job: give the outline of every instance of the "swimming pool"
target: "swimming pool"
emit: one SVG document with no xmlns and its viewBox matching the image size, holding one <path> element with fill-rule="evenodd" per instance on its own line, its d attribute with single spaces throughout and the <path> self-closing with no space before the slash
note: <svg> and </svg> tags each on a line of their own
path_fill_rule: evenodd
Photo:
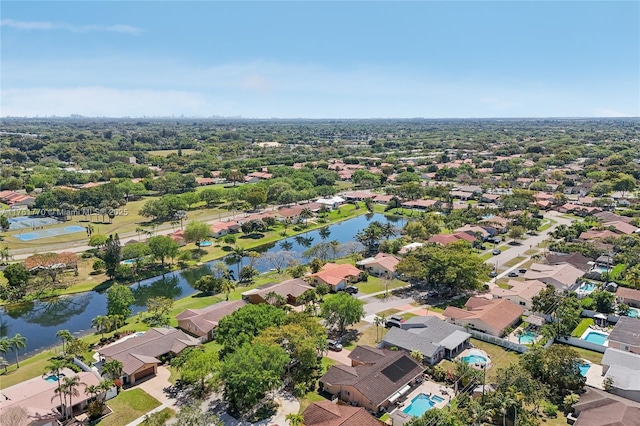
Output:
<svg viewBox="0 0 640 426">
<path fill-rule="evenodd" d="M 484 364 L 488 361 L 487 360 L 484 356 L 473 354 L 475 355 L 469 355 L 462 357 L 463 361 L 469 364 L 474 364 L 478 363 L 480 364 Z"/>
<path fill-rule="evenodd" d="M 412 416 L 416 417 L 420 417 L 427 411 L 433 408 L 437 402 L 441 402 L 444 400 L 439 397 L 442 401 L 437 401 L 435 396 L 431 397 L 428 395 L 421 393 L 412 399 L 411 404 L 403 409 L 403 412 Z"/>
<path fill-rule="evenodd" d="M 588 342 L 597 344 L 602 345 L 604 345 L 606 340 L 608 339 L 608 334 L 598 332 L 594 331 L 588 331 L 582 338 L 582 340 L 584 340 Z"/>
<path fill-rule="evenodd" d="M 596 285 L 592 283 L 584 283 L 580 285 L 577 290 L 579 292 L 588 294 L 592 292 L 596 289 Z"/>
<path fill-rule="evenodd" d="M 629 313 L 626 315 L 633 318 L 638 318 L 640 313 L 640 311 L 639 310 L 634 308 L 630 308 Z"/>
<path fill-rule="evenodd" d="M 202 241 L 199 243 L 199 247 L 208 247 L 212 245 L 212 242 L 210 241 Z"/>
<path fill-rule="evenodd" d="M 533 344 L 538 336 L 536 333 L 530 331 L 526 331 L 523 335 L 519 337 L 519 343 L 524 344 Z"/>
<path fill-rule="evenodd" d="M 62 373 L 58 375 L 60 376 L 52 375 L 50 375 L 44 378 L 44 380 L 51 383 L 60 381 L 59 380 L 59 377 L 64 377 L 66 375 Z"/>
<path fill-rule="evenodd" d="M 586 375 L 591 366 L 589 363 L 581 363 L 583 364 L 579 364 L 579 366 L 580 374 L 584 377 L 586 377 Z"/>
</svg>

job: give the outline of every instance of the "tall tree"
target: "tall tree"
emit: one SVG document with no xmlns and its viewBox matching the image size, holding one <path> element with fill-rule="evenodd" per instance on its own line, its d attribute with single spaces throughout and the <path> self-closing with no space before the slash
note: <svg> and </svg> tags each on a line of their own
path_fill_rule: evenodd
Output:
<svg viewBox="0 0 640 426">
<path fill-rule="evenodd" d="M 115 276 L 115 272 L 120 263 L 122 259 L 122 249 L 119 238 L 118 234 L 110 235 L 107 240 L 102 252 L 102 258 L 105 263 L 106 272 L 110 279 L 113 279 Z"/>
<path fill-rule="evenodd" d="M 165 258 L 174 258 L 178 253 L 179 246 L 178 243 L 169 237 L 165 236 L 155 236 L 150 238 L 148 244 L 152 254 L 154 258 L 160 260 L 162 267 L 165 267 Z"/>
<path fill-rule="evenodd" d="M 211 231 L 210 226 L 205 223 L 196 221 L 190 221 L 187 225 L 184 231 L 184 237 L 187 242 L 195 242 L 196 246 L 199 246 L 200 242 L 207 239 L 211 235 Z"/>
<path fill-rule="evenodd" d="M 326 320 L 327 325 L 337 327 L 340 332 L 344 332 L 346 326 L 354 324 L 360 321 L 364 316 L 364 304 L 361 300 L 357 299 L 346 293 L 342 292 L 333 297 L 324 301 L 321 307 L 321 317 Z"/>
<path fill-rule="evenodd" d="M 65 347 L 67 342 L 69 342 L 73 337 L 73 335 L 68 331 L 70 330 L 60 330 L 56 332 L 56 337 L 58 337 L 62 340 L 63 354 L 67 353 L 66 352 L 66 348 Z"/>
<path fill-rule="evenodd" d="M 121 315 L 127 318 L 131 315 L 131 305 L 134 303 L 135 299 L 130 288 L 124 285 L 118 284 L 113 284 L 107 291 L 107 311 L 108 315 Z"/>
<path fill-rule="evenodd" d="M 19 360 L 18 353 L 19 349 L 25 349 L 27 342 L 27 338 L 23 336 L 19 333 L 18 333 L 9 339 L 10 346 L 14 351 L 16 362 L 16 368 L 20 368 L 19 364 Z"/>
</svg>

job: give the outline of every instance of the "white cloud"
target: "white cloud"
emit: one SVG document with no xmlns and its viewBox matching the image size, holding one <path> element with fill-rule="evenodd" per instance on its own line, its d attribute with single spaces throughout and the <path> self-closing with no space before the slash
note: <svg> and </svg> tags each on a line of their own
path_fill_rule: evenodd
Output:
<svg viewBox="0 0 640 426">
<path fill-rule="evenodd" d="M 23 30 L 36 30 L 43 31 L 62 30 L 79 33 L 94 32 L 113 32 L 137 35 L 142 33 L 142 29 L 132 26 L 123 24 L 105 25 L 74 25 L 62 22 L 38 21 L 18 21 L 10 19 L 4 19 L 0 21 L 0 26 Z"/>
<path fill-rule="evenodd" d="M 487 104 L 497 109 L 502 109 L 500 110 L 518 108 L 523 107 L 522 102 L 510 101 L 496 98 L 492 97 L 483 97 L 480 101 L 485 104 Z"/>
<path fill-rule="evenodd" d="M 207 106 L 204 97 L 196 93 L 171 90 L 124 90 L 102 87 L 74 87 L 72 88 L 32 88 L 3 90 L 1 102 L 3 108 L 0 112 L 1 116 L 68 116 L 72 114 L 79 114 L 87 116 L 107 116 L 111 117 L 128 116 L 143 116 L 198 115 L 206 112 Z"/>
</svg>

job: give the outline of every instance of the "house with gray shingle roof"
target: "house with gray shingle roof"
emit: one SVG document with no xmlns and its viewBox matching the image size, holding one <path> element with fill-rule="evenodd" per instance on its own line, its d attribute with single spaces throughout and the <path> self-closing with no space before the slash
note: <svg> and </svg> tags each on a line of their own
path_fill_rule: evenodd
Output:
<svg viewBox="0 0 640 426">
<path fill-rule="evenodd" d="M 403 351 L 393 351 L 365 346 L 357 346 L 349 356 L 352 365 L 333 365 L 319 380 L 321 390 L 333 395 L 344 402 L 363 407 L 375 413 L 389 407 L 403 395 L 410 391 L 413 385 L 424 371 L 424 367 Z"/>
<path fill-rule="evenodd" d="M 573 405 L 574 414 L 570 415 L 569 419 L 575 419 L 574 426 L 636 426 L 640 425 L 640 404 L 634 402 L 626 399 L 618 397 L 594 388 L 587 387 L 585 393 L 581 394 L 579 402 Z"/>
<path fill-rule="evenodd" d="M 608 338 L 609 342 L 609 347 L 635 353 L 640 355 L 640 319 L 628 317 L 620 317 L 620 318 L 613 329 Z"/>
<path fill-rule="evenodd" d="M 603 368 L 604 380 L 611 379 L 611 387 L 610 392 L 617 395 L 640 403 L 640 355 L 612 348 L 607 348 L 601 362 Z"/>
<path fill-rule="evenodd" d="M 395 347 L 410 352 L 417 350 L 423 355 L 423 362 L 433 365 L 445 358 L 453 358 L 469 344 L 470 334 L 462 327 L 448 323 L 433 316 L 417 316 L 408 319 L 401 324 L 401 328 L 392 327 L 382 340 L 382 346 L 388 348 Z"/>
</svg>

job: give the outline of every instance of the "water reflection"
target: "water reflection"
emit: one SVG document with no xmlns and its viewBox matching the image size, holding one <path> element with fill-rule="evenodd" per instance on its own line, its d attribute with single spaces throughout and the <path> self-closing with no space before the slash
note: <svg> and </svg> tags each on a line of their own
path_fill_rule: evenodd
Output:
<svg viewBox="0 0 640 426">
<path fill-rule="evenodd" d="M 132 292 L 135 300 L 133 305 L 137 306 L 146 307 L 149 299 L 155 297 L 161 296 L 173 299 L 177 299 L 182 295 L 183 291 L 179 284 L 178 275 L 173 274 L 163 276 L 157 280 L 145 285 L 138 285 L 132 288 Z"/>
</svg>

